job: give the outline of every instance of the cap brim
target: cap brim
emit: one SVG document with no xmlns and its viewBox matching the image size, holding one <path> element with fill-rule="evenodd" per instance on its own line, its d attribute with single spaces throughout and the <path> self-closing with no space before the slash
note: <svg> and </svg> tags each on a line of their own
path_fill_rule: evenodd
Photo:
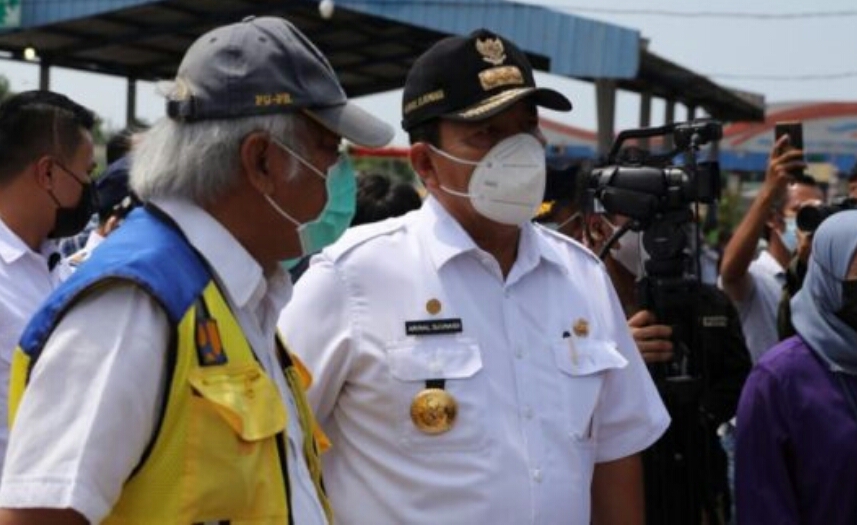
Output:
<svg viewBox="0 0 857 525">
<path fill-rule="evenodd" d="M 558 111 L 571 111 L 572 103 L 562 94 L 552 89 L 527 87 L 510 89 L 497 94 L 467 108 L 444 115 L 443 117 L 451 120 L 462 121 L 479 121 L 493 116 L 511 106 L 516 102 L 525 98 L 532 98 L 536 105 Z"/>
<path fill-rule="evenodd" d="M 303 109 L 307 114 L 329 130 L 358 145 L 366 147 L 381 147 L 387 144 L 394 138 L 394 128 L 351 102 L 346 102 L 345 104 L 321 108 Z"/>
</svg>

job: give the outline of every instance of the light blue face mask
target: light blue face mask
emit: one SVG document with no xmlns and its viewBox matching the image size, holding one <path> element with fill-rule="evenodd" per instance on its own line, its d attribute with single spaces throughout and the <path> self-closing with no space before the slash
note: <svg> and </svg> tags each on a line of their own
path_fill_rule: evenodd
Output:
<svg viewBox="0 0 857 525">
<path fill-rule="evenodd" d="M 795 252 L 798 244 L 797 231 L 796 217 L 784 217 L 785 228 L 784 231 L 779 234 L 781 240 L 790 254 Z"/>
<path fill-rule="evenodd" d="M 267 195 L 265 197 L 273 208 L 282 216 L 297 227 L 297 231 L 301 245 L 302 253 L 301 257 L 285 260 L 281 263 L 286 270 L 295 266 L 303 256 L 315 253 L 336 241 L 349 226 L 355 212 L 356 181 L 353 166 L 348 157 L 344 155 L 334 164 L 328 168 L 326 175 L 282 143 L 275 140 L 273 142 L 288 152 L 311 171 L 326 181 L 327 202 L 319 215 L 311 221 L 301 223 L 288 214 Z"/>
</svg>

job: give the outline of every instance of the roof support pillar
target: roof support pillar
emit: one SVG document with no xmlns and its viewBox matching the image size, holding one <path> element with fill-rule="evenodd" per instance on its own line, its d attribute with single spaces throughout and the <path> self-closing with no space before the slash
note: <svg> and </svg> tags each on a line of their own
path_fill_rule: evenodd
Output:
<svg viewBox="0 0 857 525">
<path fill-rule="evenodd" d="M 600 78 L 595 80 L 597 115 L 597 121 L 598 153 L 605 156 L 610 150 L 614 137 L 616 89 L 616 81 L 611 79 L 604 79 Z"/>
<path fill-rule="evenodd" d="M 650 90 L 647 90 L 641 93 L 640 102 L 639 125 L 640 128 L 647 128 L 651 126 L 651 109 L 652 95 Z M 638 139 L 638 146 L 646 151 L 649 146 L 649 140 L 647 137 Z"/>
<path fill-rule="evenodd" d="M 126 100 L 126 127 L 132 127 L 136 121 L 136 100 L 137 90 L 136 79 L 133 77 L 128 77 L 127 81 Z"/>
<path fill-rule="evenodd" d="M 665 109 L 664 124 L 666 125 L 674 123 L 675 119 L 675 104 L 676 104 L 674 99 L 665 99 Z M 664 144 L 667 149 L 671 149 L 674 145 L 673 140 L 671 134 L 667 134 L 664 138 Z"/>
<path fill-rule="evenodd" d="M 50 90 L 50 63 L 44 60 L 40 62 L 39 71 L 39 90 Z"/>
</svg>

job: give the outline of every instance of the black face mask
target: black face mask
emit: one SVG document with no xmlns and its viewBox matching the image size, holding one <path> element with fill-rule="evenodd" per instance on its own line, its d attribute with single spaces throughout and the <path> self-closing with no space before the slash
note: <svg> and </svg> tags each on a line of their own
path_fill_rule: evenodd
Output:
<svg viewBox="0 0 857 525">
<path fill-rule="evenodd" d="M 835 313 L 843 322 L 856 331 L 857 331 L 857 279 L 844 281 L 842 285 L 842 296 L 843 294 L 842 308 Z"/>
<path fill-rule="evenodd" d="M 98 207 L 97 202 L 97 194 L 92 183 L 84 183 L 69 170 L 58 163 L 57 165 L 82 186 L 82 191 L 79 199 L 74 207 L 63 207 L 50 190 L 50 195 L 58 207 L 56 211 L 54 226 L 48 236 L 52 239 L 67 237 L 75 235 L 85 227 Z"/>
</svg>

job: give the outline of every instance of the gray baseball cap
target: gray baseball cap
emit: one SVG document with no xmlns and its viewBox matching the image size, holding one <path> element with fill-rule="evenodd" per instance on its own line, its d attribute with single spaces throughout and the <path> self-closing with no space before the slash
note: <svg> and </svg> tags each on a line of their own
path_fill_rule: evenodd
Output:
<svg viewBox="0 0 857 525">
<path fill-rule="evenodd" d="M 167 115 L 174 120 L 189 122 L 211 119 L 224 119 L 296 111 L 302 111 L 331 131 L 361 146 L 379 147 L 389 143 L 395 133 L 392 127 L 349 101 L 328 61 L 309 39 L 287 20 L 276 17 L 248 17 L 238 23 L 216 28 L 198 38 L 187 51 L 179 67 L 172 96 L 167 102 Z"/>
</svg>

